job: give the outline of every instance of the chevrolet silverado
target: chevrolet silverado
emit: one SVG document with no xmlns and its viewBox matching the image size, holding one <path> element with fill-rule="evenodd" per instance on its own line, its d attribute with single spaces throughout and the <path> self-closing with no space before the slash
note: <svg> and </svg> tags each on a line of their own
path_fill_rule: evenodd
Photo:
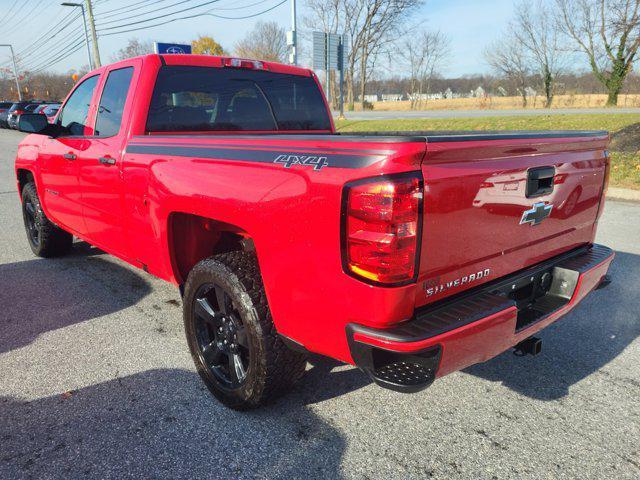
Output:
<svg viewBox="0 0 640 480">
<path fill-rule="evenodd" d="M 42 114 L 22 114 L 18 127 L 28 134 L 19 145 L 15 169 L 29 245 L 37 256 L 54 257 L 70 251 L 74 236 L 180 288 L 186 338 L 198 372 L 212 393 L 229 408 L 244 409 L 260 406 L 283 392 L 303 375 L 309 351 L 355 365 L 381 386 L 405 392 L 420 391 L 441 376 L 487 360 L 513 347 L 520 354 L 540 352 L 540 340 L 532 336 L 574 308 L 589 292 L 608 283 L 607 271 L 614 255 L 610 248 L 593 244 L 609 175 L 606 131 L 337 133 L 317 76 L 309 69 L 244 59 L 191 55 L 147 55 L 108 65 L 88 73 L 72 90 L 51 125 Z"/>
</svg>

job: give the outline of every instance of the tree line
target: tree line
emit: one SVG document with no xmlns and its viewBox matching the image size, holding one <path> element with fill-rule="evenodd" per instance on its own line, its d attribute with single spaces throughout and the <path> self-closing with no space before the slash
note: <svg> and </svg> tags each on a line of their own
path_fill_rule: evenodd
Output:
<svg viewBox="0 0 640 480">
<path fill-rule="evenodd" d="M 640 0 L 554 0 L 549 2 L 522 0 L 516 4 L 514 17 L 500 40 L 486 49 L 485 58 L 495 72 L 518 84 L 524 107 L 527 103 L 526 88 L 528 79 L 533 75 L 537 76 L 545 96 L 547 108 L 551 106 L 559 76 L 570 71 L 576 57 L 585 60 L 592 74 L 608 95 L 607 106 L 617 105 L 619 96 L 631 71 L 640 46 Z"/>
<path fill-rule="evenodd" d="M 484 57 L 496 78 L 503 82 L 499 87 L 521 96 L 523 105 L 528 101 L 527 90 L 533 88 L 543 93 L 546 107 L 551 107 L 555 94 L 567 88 L 567 79 L 576 78 L 576 65 L 588 68 L 590 75 L 582 75 L 579 88 L 607 92 L 607 105 L 616 105 L 631 73 L 640 45 L 640 0 L 519 0 L 516 4 L 513 17 L 498 41 L 484 49 Z M 388 84 L 402 72 L 402 91 L 416 107 L 425 95 L 443 90 L 441 83 L 444 67 L 455 60 L 450 41 L 441 31 L 427 28 L 420 14 L 425 0 L 306 0 L 306 16 L 302 21 L 308 31 L 317 30 L 346 35 L 347 47 L 345 62 L 346 106 L 352 109 L 357 101 L 364 107 L 367 92 L 384 78 Z M 194 53 L 217 54 L 231 54 L 243 57 L 285 62 L 288 51 L 285 29 L 274 22 L 259 22 L 228 52 L 210 36 L 202 35 L 192 43 Z M 36 95 L 60 98 L 69 87 L 68 75 L 41 74 L 30 76 L 28 72 L 21 72 L 26 89 Z M 112 56 L 112 61 L 152 52 L 152 42 L 131 39 L 127 45 Z M 13 98 L 16 88 L 11 86 L 11 71 L 0 71 L 0 98 Z M 337 86 L 334 80 L 330 85 L 333 100 L 337 98 Z M 308 37 L 303 49 L 303 57 L 309 58 Z M 455 88 L 455 79 L 448 79 L 447 88 Z"/>
</svg>

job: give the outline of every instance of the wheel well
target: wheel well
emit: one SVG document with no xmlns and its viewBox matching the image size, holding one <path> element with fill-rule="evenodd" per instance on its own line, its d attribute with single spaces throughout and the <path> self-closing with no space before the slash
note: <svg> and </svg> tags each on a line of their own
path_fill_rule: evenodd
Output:
<svg viewBox="0 0 640 480">
<path fill-rule="evenodd" d="M 24 169 L 19 169 L 17 172 L 17 176 L 19 188 L 19 194 L 21 195 L 23 189 L 26 184 L 34 181 L 34 177 L 32 173 L 28 170 Z"/>
<path fill-rule="evenodd" d="M 183 284 L 192 268 L 200 261 L 214 255 L 234 251 L 249 251 L 254 249 L 253 241 L 247 233 L 236 226 L 204 217 L 185 213 L 173 213 L 169 219 L 169 242 L 170 254 L 175 275 L 179 283 Z"/>
</svg>

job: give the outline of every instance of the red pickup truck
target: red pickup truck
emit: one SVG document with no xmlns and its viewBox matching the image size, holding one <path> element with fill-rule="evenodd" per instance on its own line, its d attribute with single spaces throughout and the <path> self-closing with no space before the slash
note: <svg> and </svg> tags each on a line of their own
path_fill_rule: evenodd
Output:
<svg viewBox="0 0 640 480">
<path fill-rule="evenodd" d="M 607 271 L 614 254 L 609 248 L 593 244 L 609 175 L 606 131 L 369 133 L 337 134 L 317 77 L 307 69 L 250 60 L 192 55 L 148 55 L 109 65 L 87 74 L 70 93 L 52 125 L 40 114 L 21 115 L 19 129 L 30 134 L 19 145 L 15 168 L 29 244 L 36 255 L 50 257 L 67 253 L 75 236 L 181 288 L 186 336 L 198 371 L 215 397 L 236 410 L 260 406 L 284 391 L 304 373 L 308 351 L 358 366 L 379 385 L 408 393 L 422 389 L 439 377 L 493 357 L 513 347 L 521 354 L 539 352 L 541 342 L 531 336 L 571 310 L 591 291 L 608 283 Z"/>
</svg>

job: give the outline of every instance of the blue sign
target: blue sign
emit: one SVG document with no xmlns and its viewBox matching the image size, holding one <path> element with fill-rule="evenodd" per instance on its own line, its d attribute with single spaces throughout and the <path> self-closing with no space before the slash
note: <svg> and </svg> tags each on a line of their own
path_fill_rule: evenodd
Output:
<svg viewBox="0 0 640 480">
<path fill-rule="evenodd" d="M 178 44 L 166 43 L 154 42 L 154 49 L 156 53 L 161 54 L 191 54 L 192 52 L 191 45 L 187 44 Z"/>
</svg>

